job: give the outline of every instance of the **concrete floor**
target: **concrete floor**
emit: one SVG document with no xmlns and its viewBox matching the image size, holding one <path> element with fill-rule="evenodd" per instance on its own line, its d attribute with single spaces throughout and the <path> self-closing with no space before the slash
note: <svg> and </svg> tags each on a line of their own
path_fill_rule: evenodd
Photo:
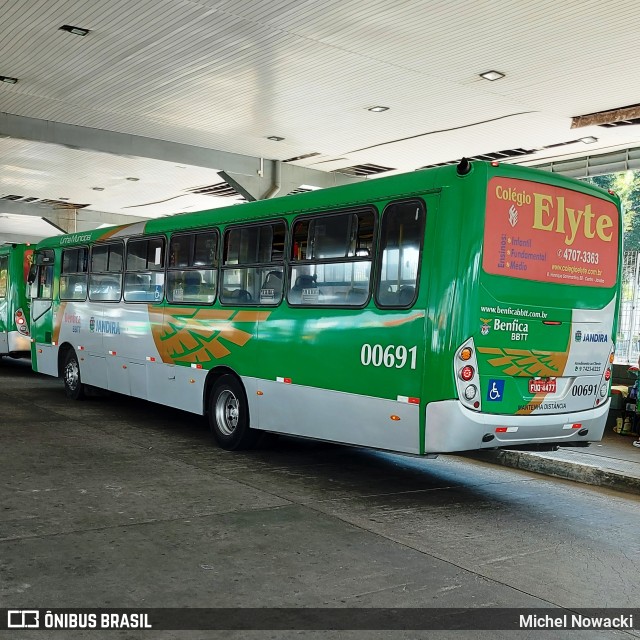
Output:
<svg viewBox="0 0 640 640">
<path fill-rule="evenodd" d="M 428 460 L 284 438 L 259 451 L 230 453 L 213 445 L 203 418 L 117 395 L 77 402 L 67 401 L 60 381 L 31 373 L 28 361 L 0 360 L 0 607 L 548 607 L 636 607 L 640 596 L 640 498 L 453 456 Z M 111 638 L 303 637 L 308 638 L 436 638 L 624 638 L 640 636 L 621 632 L 499 632 L 265 632 L 242 632 L 111 632 Z M 20 632 L 10 637 L 95 638 L 99 632 Z"/>
</svg>

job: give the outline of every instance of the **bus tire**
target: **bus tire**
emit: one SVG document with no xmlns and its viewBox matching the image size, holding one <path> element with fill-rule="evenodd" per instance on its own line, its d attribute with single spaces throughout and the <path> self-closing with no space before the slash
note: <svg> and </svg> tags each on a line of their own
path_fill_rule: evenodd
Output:
<svg viewBox="0 0 640 640">
<path fill-rule="evenodd" d="M 85 397 L 85 387 L 81 380 L 79 362 L 76 354 L 74 350 L 70 349 L 66 356 L 62 372 L 62 376 L 66 395 L 69 399 L 79 400 Z"/>
<path fill-rule="evenodd" d="M 227 374 L 222 376 L 216 381 L 210 395 L 208 411 L 209 425 L 213 435 L 220 447 L 226 450 L 238 450 L 251 448 L 255 445 L 258 433 L 250 428 L 250 424 L 248 404 L 243 386 L 234 376 Z"/>
</svg>

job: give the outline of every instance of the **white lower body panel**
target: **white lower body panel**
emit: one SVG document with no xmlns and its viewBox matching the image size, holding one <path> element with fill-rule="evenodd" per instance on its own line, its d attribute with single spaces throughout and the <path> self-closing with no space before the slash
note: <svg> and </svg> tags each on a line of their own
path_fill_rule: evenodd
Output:
<svg viewBox="0 0 640 640">
<path fill-rule="evenodd" d="M 21 352 L 31 352 L 31 341 L 30 337 L 22 334 L 17 331 L 10 331 L 8 334 L 8 353 Z"/>
<path fill-rule="evenodd" d="M 272 432 L 294 435 L 339 443 L 358 445 L 392 451 L 417 454 L 419 450 L 419 406 L 396 401 L 254 378 L 243 377 L 250 408 L 251 427 Z"/>
<path fill-rule="evenodd" d="M 605 428 L 610 400 L 591 410 L 551 415 L 524 415 L 506 416 L 478 413 L 468 410 L 458 400 L 448 400 L 428 404 L 426 410 L 425 453 L 441 453 L 489 448 L 516 446 L 530 444 L 564 444 L 576 442 L 589 442 L 601 440 Z M 484 434 L 491 434 L 495 437 L 487 442 L 483 442 Z M 507 427 L 510 431 L 495 433 L 498 427 Z M 583 429 L 589 430 L 587 435 L 578 435 Z M 573 428 L 578 423 L 580 428 Z"/>
<path fill-rule="evenodd" d="M 36 343 L 36 360 L 38 373 L 55 376 L 58 377 L 58 348 L 47 344 Z"/>
</svg>

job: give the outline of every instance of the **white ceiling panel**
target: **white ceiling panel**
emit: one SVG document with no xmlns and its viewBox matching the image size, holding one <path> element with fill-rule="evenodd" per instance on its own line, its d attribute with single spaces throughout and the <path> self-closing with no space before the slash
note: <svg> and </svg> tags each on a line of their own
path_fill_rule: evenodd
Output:
<svg viewBox="0 0 640 640">
<path fill-rule="evenodd" d="M 37 242 L 42 239 L 48 237 L 61 234 L 62 231 L 43 218 L 3 213 L 1 203 L 0 205 L 0 244 L 9 241 L 14 241 Z"/>
</svg>

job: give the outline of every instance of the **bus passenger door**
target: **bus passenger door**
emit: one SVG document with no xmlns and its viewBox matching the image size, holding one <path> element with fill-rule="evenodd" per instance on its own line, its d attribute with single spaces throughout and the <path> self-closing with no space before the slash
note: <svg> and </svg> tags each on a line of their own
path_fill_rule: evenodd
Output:
<svg viewBox="0 0 640 640">
<path fill-rule="evenodd" d="M 35 353 L 34 370 L 45 374 L 58 376 L 57 357 L 57 350 L 52 347 L 53 335 L 53 284 L 54 254 L 53 250 L 47 249 L 36 253 L 34 262 L 35 268 L 30 272 L 29 281 L 32 300 L 31 307 L 31 335 L 35 345 Z"/>
</svg>

